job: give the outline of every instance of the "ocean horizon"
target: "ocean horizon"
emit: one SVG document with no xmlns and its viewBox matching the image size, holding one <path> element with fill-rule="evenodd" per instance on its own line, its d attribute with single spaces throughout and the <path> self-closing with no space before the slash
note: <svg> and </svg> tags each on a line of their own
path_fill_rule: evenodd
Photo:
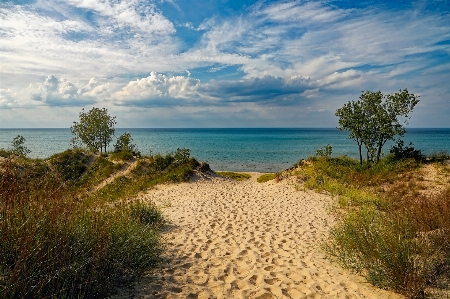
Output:
<svg viewBox="0 0 450 299">
<path fill-rule="evenodd" d="M 316 150 L 328 144 L 332 146 L 334 156 L 344 155 L 355 158 L 359 157 L 356 141 L 348 138 L 349 132 L 339 130 L 335 128 L 116 128 L 115 136 L 119 136 L 125 132 L 130 132 L 134 143 L 143 155 L 156 154 L 166 154 L 174 151 L 178 148 L 187 148 L 191 150 L 191 155 L 199 160 L 209 163 L 213 170 L 242 171 L 269 172 L 277 172 L 290 167 L 299 161 L 313 155 Z M 73 136 L 68 128 L 5 128 L 0 130 L 0 148 L 10 148 L 12 139 L 18 135 L 25 137 L 25 146 L 31 150 L 29 158 L 47 158 L 55 154 L 71 148 L 70 140 Z M 405 146 L 412 142 L 414 147 L 421 150 L 427 155 L 442 152 L 450 153 L 450 128 L 407 128 L 408 132 L 404 136 Z M 393 142 L 388 142 L 384 147 L 384 153 L 387 154 Z M 107 150 L 112 151 L 115 140 L 114 138 Z"/>
</svg>

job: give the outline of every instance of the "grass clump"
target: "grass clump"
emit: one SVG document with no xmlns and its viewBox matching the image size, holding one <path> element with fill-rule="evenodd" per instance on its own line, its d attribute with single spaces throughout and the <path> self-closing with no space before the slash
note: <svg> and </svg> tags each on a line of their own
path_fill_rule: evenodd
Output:
<svg viewBox="0 0 450 299">
<path fill-rule="evenodd" d="M 268 174 L 264 174 L 260 176 L 257 178 L 257 182 L 262 183 L 264 183 L 271 180 L 275 179 L 278 176 L 275 174 L 270 173 Z"/>
<path fill-rule="evenodd" d="M 427 193 L 421 192 L 423 177 L 418 176 L 423 158 L 416 159 L 419 153 L 408 148 L 399 154 L 409 157 L 399 159 L 395 154 L 388 156 L 369 168 L 348 157 L 332 157 L 326 156 L 314 157 L 299 163 L 297 168 L 291 171 L 304 186 L 319 191 L 325 191 L 338 198 L 337 216 L 341 218 L 339 224 L 332 229 L 329 240 L 325 245 L 327 252 L 344 266 L 365 276 L 370 283 L 382 288 L 394 290 L 403 294 L 410 298 L 427 298 L 430 289 L 437 286 L 440 279 L 450 279 L 450 187 L 439 192 Z"/>
<path fill-rule="evenodd" d="M 138 275 L 157 264 L 160 254 L 164 247 L 158 227 L 139 220 L 131 209 L 126 209 L 120 206 L 106 207 L 77 200 L 73 189 L 69 189 L 61 177 L 48 171 L 38 176 L 34 175 L 27 165 L 20 165 L 10 160 L 4 163 L 0 175 L 0 233 L 2 240 L 0 244 L 0 298 L 104 298 L 111 292 L 111 286 L 121 281 L 124 276 Z"/>
<path fill-rule="evenodd" d="M 51 165 L 53 165 L 61 176 L 64 181 L 70 181 L 74 182 L 79 180 L 87 168 L 86 164 L 89 158 L 87 153 L 79 148 L 74 150 L 67 150 L 62 153 L 51 156 L 49 160 Z"/>
<path fill-rule="evenodd" d="M 234 172 L 216 172 L 218 175 L 231 179 L 239 181 L 242 181 L 251 178 L 251 175 L 246 173 Z"/>
</svg>

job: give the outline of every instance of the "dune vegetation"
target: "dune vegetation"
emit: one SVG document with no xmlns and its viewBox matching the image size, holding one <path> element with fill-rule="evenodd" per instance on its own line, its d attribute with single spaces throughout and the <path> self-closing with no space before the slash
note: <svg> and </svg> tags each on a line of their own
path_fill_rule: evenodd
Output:
<svg viewBox="0 0 450 299">
<path fill-rule="evenodd" d="M 31 159 L 3 150 L 0 175 L 0 298 L 104 298 L 116 287 L 156 266 L 165 246 L 161 236 L 161 228 L 166 221 L 162 213 L 154 204 L 135 200 L 137 194 L 157 184 L 167 182 L 179 182 L 187 180 L 199 163 L 190 156 L 190 150 L 180 148 L 172 154 L 137 157 L 120 161 L 120 157 L 131 157 L 125 153 L 99 155 L 80 149 L 64 151 L 45 160 Z"/>
<path fill-rule="evenodd" d="M 218 175 L 231 179 L 239 181 L 246 180 L 250 178 L 252 176 L 246 173 L 238 172 L 216 172 Z"/>
<path fill-rule="evenodd" d="M 328 240 L 323 246 L 329 255 L 345 267 L 365 276 L 370 283 L 381 288 L 393 290 L 403 294 L 410 298 L 425 298 L 431 295 L 445 293 L 441 288 L 448 289 L 448 285 L 441 283 L 450 279 L 450 168 L 447 163 L 449 158 L 447 154 L 441 153 L 425 159 L 419 151 L 409 149 L 401 151 L 392 150 L 391 154 L 380 160 L 378 164 L 368 165 L 347 157 L 331 157 L 331 152 L 319 151 L 316 156 L 300 161 L 295 168 L 278 175 L 279 180 L 287 176 L 295 176 L 298 183 L 297 189 L 306 188 L 331 194 L 339 199 L 333 211 L 340 221 L 332 230 Z"/>
</svg>

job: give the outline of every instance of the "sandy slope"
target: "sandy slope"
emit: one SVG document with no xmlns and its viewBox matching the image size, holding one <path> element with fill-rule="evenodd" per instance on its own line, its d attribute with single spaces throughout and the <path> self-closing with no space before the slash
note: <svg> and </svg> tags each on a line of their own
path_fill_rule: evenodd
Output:
<svg viewBox="0 0 450 299">
<path fill-rule="evenodd" d="M 401 296 L 371 287 L 360 277 L 352 275 L 327 259 L 320 248 L 320 244 L 334 220 L 327 210 L 331 205 L 333 200 L 328 196 L 310 191 L 296 191 L 294 185 L 286 181 L 280 183 L 270 182 L 261 184 L 255 181 L 259 174 L 254 173 L 252 179 L 241 182 L 237 182 L 215 177 L 200 179 L 190 183 L 163 186 L 149 192 L 143 197 L 164 206 L 169 206 L 163 209 L 171 221 L 171 226 L 166 233 L 168 248 L 162 268 L 145 277 L 136 284 L 133 290 L 123 290 L 116 298 L 383 298 L 401 298 Z"/>
</svg>

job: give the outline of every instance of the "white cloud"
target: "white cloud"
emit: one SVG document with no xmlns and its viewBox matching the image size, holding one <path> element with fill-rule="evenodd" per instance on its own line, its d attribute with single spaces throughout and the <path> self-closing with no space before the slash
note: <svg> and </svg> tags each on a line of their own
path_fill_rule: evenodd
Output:
<svg viewBox="0 0 450 299">
<path fill-rule="evenodd" d="M 198 90 L 201 82 L 197 79 L 183 76 L 167 76 L 153 72 L 148 77 L 129 82 L 126 86 L 112 95 L 112 100 L 122 105 L 153 106 L 165 106 L 170 104 L 179 103 L 179 100 L 183 100 L 190 101 L 194 101 L 200 99 L 201 96 Z"/>
<path fill-rule="evenodd" d="M 107 17 L 114 20 L 116 22 L 110 24 L 120 27 L 130 27 L 144 32 L 151 33 L 165 34 L 174 32 L 174 27 L 172 23 L 159 12 L 157 12 L 154 5 L 147 2 L 135 0 L 124 0 L 119 2 L 107 0 L 65 0 L 65 2 L 79 8 L 87 9 L 95 12 L 101 16 Z"/>
<path fill-rule="evenodd" d="M 95 78 L 91 78 L 89 82 L 85 85 L 79 82 L 73 83 L 64 79 L 58 78 L 50 74 L 43 83 L 31 84 L 27 89 L 25 93 L 20 95 L 25 99 L 36 101 L 41 105 L 62 106 L 82 106 L 93 103 L 106 98 L 110 96 L 110 86 L 108 83 L 104 84 L 99 84 Z"/>
<path fill-rule="evenodd" d="M 17 96 L 17 94 L 11 90 L 9 89 L 0 89 L 0 108 L 11 108 L 15 106 L 15 100 Z"/>
</svg>

